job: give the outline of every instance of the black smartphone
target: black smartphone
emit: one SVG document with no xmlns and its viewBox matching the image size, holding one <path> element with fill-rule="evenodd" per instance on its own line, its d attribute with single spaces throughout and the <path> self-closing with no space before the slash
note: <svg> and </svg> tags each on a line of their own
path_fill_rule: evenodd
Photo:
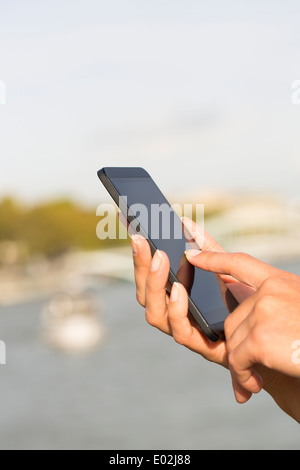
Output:
<svg viewBox="0 0 300 470">
<path fill-rule="evenodd" d="M 173 282 L 180 282 L 185 285 L 189 296 L 189 312 L 207 337 L 214 342 L 224 338 L 224 322 L 227 316 L 237 307 L 238 303 L 219 275 L 193 267 L 187 260 L 184 253 L 191 239 L 183 229 L 182 222 L 151 177 L 143 168 L 133 167 L 104 167 L 98 173 L 99 178 L 117 205 L 133 231 L 147 238 L 153 255 L 157 249 L 164 251 L 169 256 L 170 264 L 169 281 L 166 288 L 169 293 Z M 168 222 L 163 218 L 169 217 Z"/>
</svg>

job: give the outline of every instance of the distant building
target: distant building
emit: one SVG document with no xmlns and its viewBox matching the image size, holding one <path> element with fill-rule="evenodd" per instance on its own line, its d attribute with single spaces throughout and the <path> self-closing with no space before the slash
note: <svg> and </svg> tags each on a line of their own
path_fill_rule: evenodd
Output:
<svg viewBox="0 0 300 470">
<path fill-rule="evenodd" d="M 267 198 L 258 199 L 252 198 L 247 198 L 238 200 L 219 215 L 205 221 L 205 230 L 209 232 L 226 250 L 235 252 L 240 251 L 246 252 L 265 260 L 288 258 L 300 256 L 300 208 L 283 202 Z"/>
</svg>

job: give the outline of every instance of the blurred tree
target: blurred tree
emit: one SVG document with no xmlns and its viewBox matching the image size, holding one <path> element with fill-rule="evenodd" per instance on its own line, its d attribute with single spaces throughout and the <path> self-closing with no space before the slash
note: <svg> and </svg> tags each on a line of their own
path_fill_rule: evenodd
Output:
<svg viewBox="0 0 300 470">
<path fill-rule="evenodd" d="M 0 240 L 17 240 L 17 235 L 21 230 L 23 220 L 24 212 L 24 208 L 12 198 L 8 197 L 0 201 Z"/>
<path fill-rule="evenodd" d="M 104 248 L 112 244 L 127 243 L 126 240 L 99 240 L 96 235 L 96 228 L 98 220 L 95 211 L 83 208 L 68 200 L 59 200 L 40 204 L 33 207 L 28 207 L 22 206 L 17 202 L 11 198 L 5 198 L 0 203 L 0 241 L 4 241 L 11 240 L 16 242 L 25 243 L 30 254 L 42 254 L 51 257 L 61 254 L 69 250 L 79 249 L 86 250 Z"/>
</svg>

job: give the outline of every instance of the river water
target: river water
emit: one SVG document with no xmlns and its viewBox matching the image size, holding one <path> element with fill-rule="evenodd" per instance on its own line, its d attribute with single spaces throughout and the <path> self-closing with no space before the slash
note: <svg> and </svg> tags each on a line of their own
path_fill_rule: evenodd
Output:
<svg viewBox="0 0 300 470">
<path fill-rule="evenodd" d="M 219 366 L 207 362 L 197 355 L 174 343 L 174 341 L 146 324 L 143 310 L 135 301 L 134 285 L 129 282 L 112 281 L 100 283 L 95 293 L 103 321 L 107 329 L 107 336 L 101 347 L 95 351 L 80 355 L 69 355 L 50 348 L 40 338 L 38 328 L 42 308 L 47 299 L 42 299 L 30 303 L 0 308 L 0 337 L 7 344 L 7 364 L 0 367 L 0 449 L 6 449 L 241 449 L 300 449 L 300 434 L 299 425 L 281 411 L 264 391 L 244 405 L 237 405 L 233 396 L 229 374 Z M 300 264 L 287 267 L 300 274 Z"/>
</svg>

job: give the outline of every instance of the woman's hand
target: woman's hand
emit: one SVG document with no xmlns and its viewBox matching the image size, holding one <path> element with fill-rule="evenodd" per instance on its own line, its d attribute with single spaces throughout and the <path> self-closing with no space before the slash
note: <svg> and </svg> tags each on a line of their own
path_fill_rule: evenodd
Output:
<svg viewBox="0 0 300 470">
<path fill-rule="evenodd" d="M 225 320 L 225 331 L 226 341 L 212 342 L 203 334 L 199 326 L 188 313 L 188 295 L 183 285 L 179 283 L 173 284 L 170 299 L 165 289 L 168 280 L 169 262 L 167 255 L 163 252 L 157 251 L 152 259 L 148 242 L 140 236 L 134 234 L 132 241 L 137 300 L 145 308 L 146 320 L 153 326 L 167 334 L 173 336 L 174 340 L 209 360 L 230 369 L 232 376 L 234 392 L 238 402 L 243 403 L 263 388 L 268 391 L 282 409 L 296 419 L 300 421 L 299 393 L 300 395 L 299 365 L 291 362 L 297 351 L 293 349 L 300 339 L 299 319 L 300 315 L 300 278 L 270 266 L 245 254 L 226 254 L 216 241 L 206 234 L 190 220 L 186 218 L 182 221 L 189 232 L 195 234 L 195 240 L 199 239 L 203 252 L 196 256 L 186 255 L 192 265 L 220 274 L 241 305 Z"/>
<path fill-rule="evenodd" d="M 152 259 L 149 244 L 145 239 L 138 235 L 132 235 L 132 245 L 136 286 L 136 294 L 138 302 L 145 308 L 146 319 L 150 325 L 173 337 L 175 341 L 200 354 L 208 360 L 228 367 L 226 346 L 224 341 L 213 343 L 202 333 L 201 329 L 188 313 L 188 296 L 185 288 L 180 282 L 173 285 L 171 297 L 167 295 L 165 288 L 168 280 L 169 268 L 169 259 L 164 252 L 157 251 Z M 205 233 L 190 220 L 185 218 L 183 222 L 188 232 L 193 234 L 196 242 L 201 242 L 201 246 L 208 251 L 225 252 L 214 239 Z M 230 276 L 224 275 L 223 279 L 226 283 L 230 283 L 230 287 L 239 302 L 245 299 L 253 292 L 252 288 L 241 283 Z"/>
<path fill-rule="evenodd" d="M 254 293 L 242 302 L 232 314 L 228 316 L 225 322 L 225 331 L 228 360 L 233 382 L 233 387 L 237 400 L 241 403 L 245 402 L 250 398 L 251 394 L 259 392 L 267 378 L 271 373 L 273 393 L 281 403 L 285 400 L 285 407 L 295 416 L 300 417 L 299 393 L 300 375 L 300 277 L 273 267 L 245 254 L 235 254 L 204 252 L 198 254 L 194 251 L 185 255 L 193 265 L 202 269 L 229 275 L 242 282 L 254 288 Z M 273 386 L 277 382 L 277 391 Z"/>
</svg>

